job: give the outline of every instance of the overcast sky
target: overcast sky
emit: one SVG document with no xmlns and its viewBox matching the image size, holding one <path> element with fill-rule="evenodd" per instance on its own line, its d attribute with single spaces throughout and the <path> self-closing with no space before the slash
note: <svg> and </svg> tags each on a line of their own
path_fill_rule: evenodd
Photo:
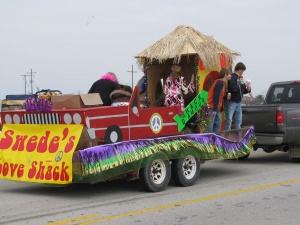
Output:
<svg viewBox="0 0 300 225">
<path fill-rule="evenodd" d="M 246 66 L 245 78 L 251 79 L 253 95 L 265 94 L 270 83 L 275 81 L 300 79 L 299 69 L 300 13 L 300 1 L 294 0 L 211 0 L 207 1 L 197 0 L 184 1 L 172 0 L 153 0 L 149 1 L 135 0 L 26 0 L 0 0 L 0 99 L 4 99 L 7 94 L 25 94 L 25 84 L 24 75 L 31 75 L 31 68 L 33 72 L 33 93 L 40 89 L 47 89 L 60 90 L 65 94 L 87 93 L 92 83 L 107 71 L 111 71 L 116 73 L 121 83 L 131 85 L 132 77 L 130 71 L 133 64 L 134 74 L 134 85 L 143 74 L 136 64 L 135 55 L 171 32 L 179 25 L 189 25 L 206 35 L 212 36 L 218 41 L 230 48 L 241 53 L 241 57 L 237 57 L 236 62 L 242 61 Z M 26 76 L 27 84 L 26 88 L 27 92 L 31 92 L 30 76 Z"/>
</svg>

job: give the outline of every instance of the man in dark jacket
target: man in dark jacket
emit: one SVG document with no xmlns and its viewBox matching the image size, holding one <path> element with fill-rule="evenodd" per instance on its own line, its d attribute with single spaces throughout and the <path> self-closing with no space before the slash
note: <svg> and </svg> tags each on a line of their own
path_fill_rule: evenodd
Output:
<svg viewBox="0 0 300 225">
<path fill-rule="evenodd" d="M 243 78 L 243 74 L 246 69 L 246 66 L 241 62 L 240 62 L 236 64 L 231 80 L 228 81 L 228 91 L 231 95 L 231 99 L 226 101 L 225 112 L 225 125 L 224 130 L 230 130 L 232 122 L 233 122 L 233 129 L 237 129 L 240 128 L 242 120 L 242 115 L 241 102 L 243 95 L 251 92 L 251 90 L 250 83 L 245 83 Z"/>
<path fill-rule="evenodd" d="M 110 95 L 114 90 L 119 89 L 119 83 L 117 78 L 115 74 L 111 72 L 108 72 L 95 82 L 93 84 L 88 92 L 89 93 L 99 93 L 100 96 L 103 103 L 103 106 L 109 106 L 112 104 L 111 100 Z"/>
</svg>

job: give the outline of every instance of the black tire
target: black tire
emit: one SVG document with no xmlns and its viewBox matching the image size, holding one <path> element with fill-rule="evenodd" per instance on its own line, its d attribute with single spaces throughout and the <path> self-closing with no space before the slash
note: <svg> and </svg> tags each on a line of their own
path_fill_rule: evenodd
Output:
<svg viewBox="0 0 300 225">
<path fill-rule="evenodd" d="M 238 158 L 238 160 L 247 160 L 250 155 L 250 153 L 246 155 Z"/>
<path fill-rule="evenodd" d="M 275 149 L 264 149 L 262 150 L 266 153 L 271 153 L 275 151 Z"/>
<path fill-rule="evenodd" d="M 291 158 L 293 162 L 300 163 L 300 158 Z"/>
<path fill-rule="evenodd" d="M 175 183 L 180 186 L 190 186 L 194 185 L 200 175 L 200 162 L 199 158 L 195 158 L 192 154 L 185 156 L 185 158 L 177 159 L 172 161 L 172 165 L 171 169 L 172 177 Z"/>
<path fill-rule="evenodd" d="M 169 183 L 171 176 L 171 171 L 170 164 L 169 160 L 166 160 L 166 155 L 162 153 L 158 153 L 148 157 L 146 163 L 146 167 L 142 168 L 140 171 L 140 179 L 142 187 L 146 190 L 150 192 L 158 192 L 162 191 L 166 188 Z"/>
<path fill-rule="evenodd" d="M 109 127 L 108 127 L 105 134 L 105 139 L 104 139 L 107 145 L 108 144 L 114 143 L 118 142 L 123 141 L 123 135 L 121 130 L 118 126 L 114 125 L 113 125 Z"/>
</svg>

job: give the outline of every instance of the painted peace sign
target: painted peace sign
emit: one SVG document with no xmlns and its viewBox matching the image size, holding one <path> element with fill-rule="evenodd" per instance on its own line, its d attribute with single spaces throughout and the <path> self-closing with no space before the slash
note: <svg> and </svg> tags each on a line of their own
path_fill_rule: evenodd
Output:
<svg viewBox="0 0 300 225">
<path fill-rule="evenodd" d="M 161 131 L 163 124 L 163 122 L 161 117 L 158 113 L 154 113 L 156 114 L 153 114 L 150 120 L 150 126 L 151 130 L 155 133 L 159 133 Z"/>
<path fill-rule="evenodd" d="M 63 156 L 63 151 L 59 151 L 56 155 L 55 157 L 55 161 L 58 162 L 62 160 Z"/>
</svg>

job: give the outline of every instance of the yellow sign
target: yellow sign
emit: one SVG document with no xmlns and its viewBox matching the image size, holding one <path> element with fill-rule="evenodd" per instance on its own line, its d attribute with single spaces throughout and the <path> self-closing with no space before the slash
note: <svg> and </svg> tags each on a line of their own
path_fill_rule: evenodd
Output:
<svg viewBox="0 0 300 225">
<path fill-rule="evenodd" d="M 13 124 L 5 124 L 0 135 L 0 178 L 4 179 L 20 181 L 55 184 L 67 184 L 72 182 L 72 159 L 73 153 L 78 143 L 83 127 L 82 125 L 35 125 Z"/>
</svg>

